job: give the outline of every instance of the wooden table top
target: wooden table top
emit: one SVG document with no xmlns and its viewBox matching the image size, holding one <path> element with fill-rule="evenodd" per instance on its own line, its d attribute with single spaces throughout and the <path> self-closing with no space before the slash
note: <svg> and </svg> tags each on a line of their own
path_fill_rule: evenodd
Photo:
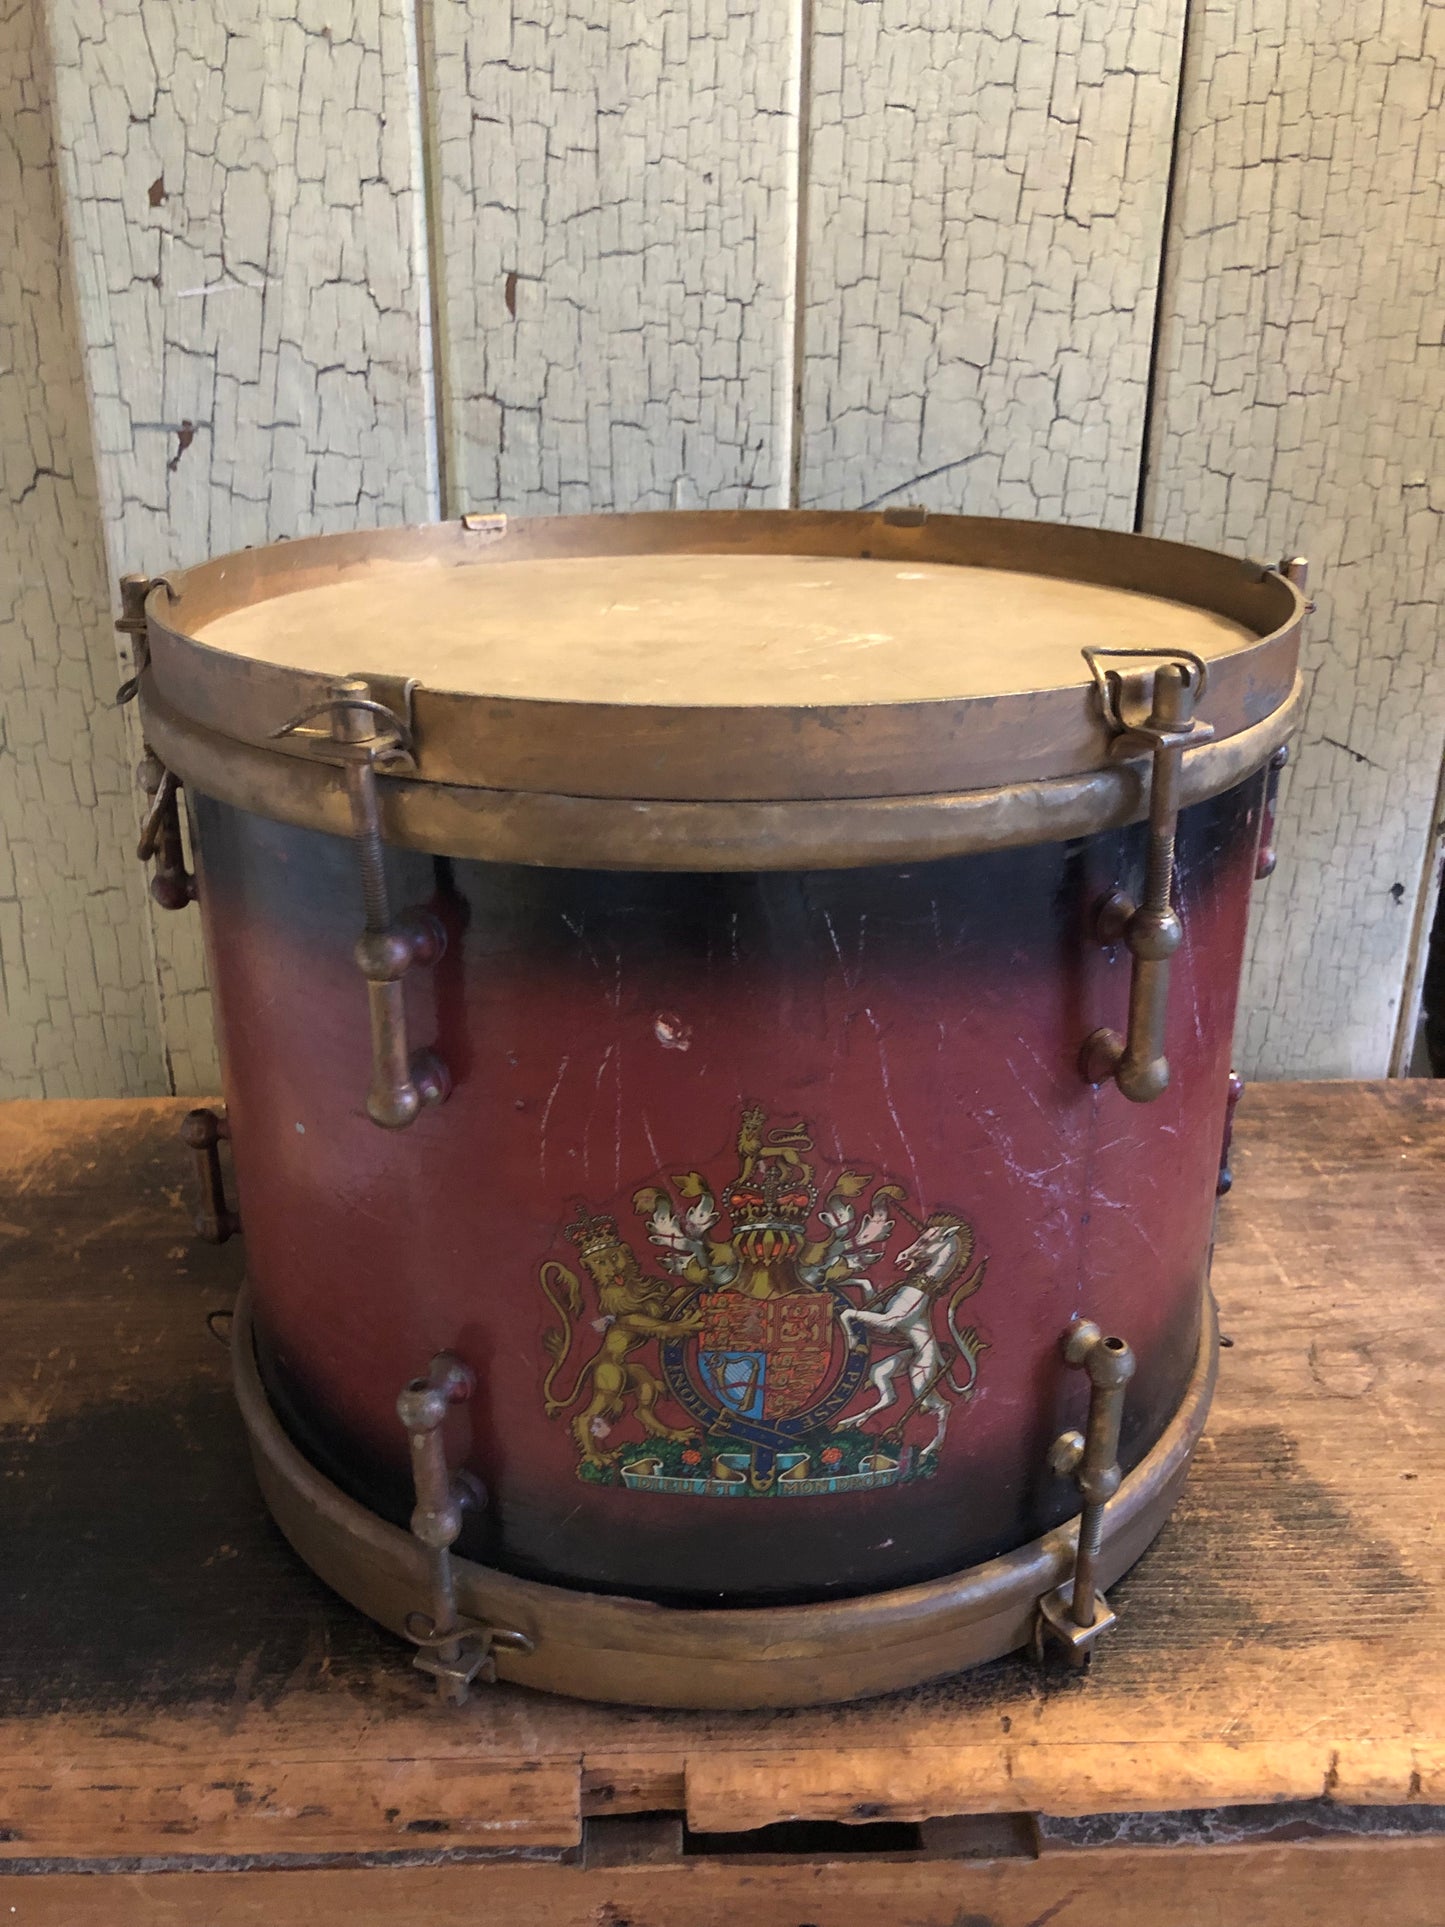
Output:
<svg viewBox="0 0 1445 1927">
<path fill-rule="evenodd" d="M 0 1425 L 5 1569 L 0 1594 L 0 1858 L 23 1861 L 145 1855 L 355 1855 L 421 1848 L 561 1848 L 577 1842 L 583 1816 L 676 1809 L 703 1832 L 753 1828 L 788 1817 L 867 1820 L 1006 1811 L 1077 1815 L 1317 1798 L 1398 1806 L 1445 1804 L 1445 1525 L 1445 1090 L 1405 1083 L 1252 1086 L 1240 1108 L 1233 1193 L 1222 1208 L 1215 1279 L 1227 1341 L 1215 1411 L 1182 1504 L 1156 1546 L 1111 1595 L 1121 1621 L 1085 1678 L 1042 1673 L 1014 1657 L 937 1686 L 850 1708 L 734 1716 L 606 1709 L 495 1687 L 458 1713 L 435 1705 L 407 1650 L 324 1591 L 280 1541 L 257 1496 L 209 1313 L 228 1304 L 244 1263 L 244 1240 L 213 1251 L 190 1237 L 187 1156 L 175 1136 L 180 1102 L 15 1104 L 0 1107 Z"/>
</svg>

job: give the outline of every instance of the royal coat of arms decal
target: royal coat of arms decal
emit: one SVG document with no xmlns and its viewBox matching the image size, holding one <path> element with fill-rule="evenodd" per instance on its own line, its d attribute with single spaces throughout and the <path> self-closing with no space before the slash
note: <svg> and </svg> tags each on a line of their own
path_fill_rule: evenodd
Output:
<svg viewBox="0 0 1445 1927">
<path fill-rule="evenodd" d="M 945 1207 L 917 1217 L 899 1184 L 848 1168 L 820 1187 L 808 1125 L 775 1126 L 755 1107 L 742 1114 L 735 1175 L 720 1188 L 697 1170 L 637 1190 L 632 1201 L 650 1248 L 641 1258 L 613 1219 L 581 1205 L 566 1228 L 588 1283 L 555 1259 L 541 1265 L 540 1284 L 561 1322 L 546 1333 L 545 1411 L 569 1419 L 581 1479 L 638 1491 L 722 1497 L 814 1496 L 871 1489 L 927 1476 L 935 1467 L 954 1409 L 974 1396 L 984 1344 L 975 1327 L 958 1325 L 959 1308 L 984 1282 L 988 1260 L 975 1257 L 973 1229 L 959 1212 Z"/>
</svg>

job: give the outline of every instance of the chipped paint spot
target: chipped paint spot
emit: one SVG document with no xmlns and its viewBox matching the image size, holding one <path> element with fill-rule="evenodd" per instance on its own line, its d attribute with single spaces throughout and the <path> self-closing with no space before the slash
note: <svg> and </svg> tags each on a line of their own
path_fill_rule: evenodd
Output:
<svg viewBox="0 0 1445 1927">
<path fill-rule="evenodd" d="M 692 1030 L 679 1016 L 671 1012 L 661 1012 L 655 1017 L 653 1028 L 658 1041 L 667 1049 L 685 1051 L 690 1048 L 692 1041 Z"/>
</svg>

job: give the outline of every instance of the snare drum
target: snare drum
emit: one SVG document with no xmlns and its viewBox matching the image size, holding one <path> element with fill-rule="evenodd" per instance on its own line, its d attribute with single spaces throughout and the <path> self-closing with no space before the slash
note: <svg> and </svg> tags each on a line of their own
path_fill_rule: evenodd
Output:
<svg viewBox="0 0 1445 1927">
<path fill-rule="evenodd" d="M 1237 986 L 1268 782 L 1298 707 L 1299 574 L 1126 534 L 907 513 L 673 513 L 457 524 L 283 543 L 126 588 L 155 797 L 145 834 L 164 901 L 199 896 L 214 990 L 249 1288 L 233 1339 L 237 1387 L 265 1497 L 296 1550 L 342 1595 L 413 1642 L 450 1697 L 491 1674 L 595 1699 L 720 1707 L 848 1698 L 940 1675 L 1040 1636 L 1077 1658 L 1113 1618 L 1103 1593 L 1166 1519 L 1206 1416 L 1216 1345 L 1207 1276 Z M 175 811 L 178 783 L 188 797 L 194 885 Z M 191 1126 L 213 1180 L 215 1130 Z"/>
</svg>

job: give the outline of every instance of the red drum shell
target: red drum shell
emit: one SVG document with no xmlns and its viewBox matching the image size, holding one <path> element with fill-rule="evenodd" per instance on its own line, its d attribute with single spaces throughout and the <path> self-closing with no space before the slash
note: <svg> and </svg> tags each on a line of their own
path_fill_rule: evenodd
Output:
<svg viewBox="0 0 1445 1927">
<path fill-rule="evenodd" d="M 1060 1359 L 1060 1334 L 1082 1313 L 1135 1348 L 1121 1456 L 1137 1464 L 1177 1410 L 1195 1355 L 1223 1126 L 1235 1001 L 1260 821 L 1262 776 L 1185 812 L 1176 896 L 1187 934 L 1170 986 L 1170 1090 L 1144 1107 L 1080 1077 L 1079 1046 L 1096 1026 L 1125 1027 L 1129 953 L 1097 942 L 1094 918 L 1109 891 L 1141 887 L 1145 828 L 903 867 L 742 875 L 533 870 L 387 851 L 394 903 L 432 908 L 449 931 L 445 957 L 406 980 L 413 1042 L 435 1044 L 454 1080 L 450 1100 L 399 1134 L 378 1130 L 363 1110 L 370 1070 L 365 994 L 351 957 L 360 911 L 355 853 L 347 840 L 275 823 L 193 793 L 200 878 L 262 1372 L 296 1442 L 343 1488 L 400 1524 L 412 1504 L 397 1391 L 444 1349 L 476 1371 L 476 1396 L 448 1422 L 448 1448 L 487 1488 L 459 1548 L 488 1565 L 557 1583 L 687 1604 L 819 1600 L 923 1581 L 1022 1545 L 1077 1510 L 1077 1493 L 1046 1464 L 1054 1436 L 1083 1419 L 1088 1387 Z M 906 1315 L 910 1280 L 924 1301 L 923 1327 Z"/>
</svg>

